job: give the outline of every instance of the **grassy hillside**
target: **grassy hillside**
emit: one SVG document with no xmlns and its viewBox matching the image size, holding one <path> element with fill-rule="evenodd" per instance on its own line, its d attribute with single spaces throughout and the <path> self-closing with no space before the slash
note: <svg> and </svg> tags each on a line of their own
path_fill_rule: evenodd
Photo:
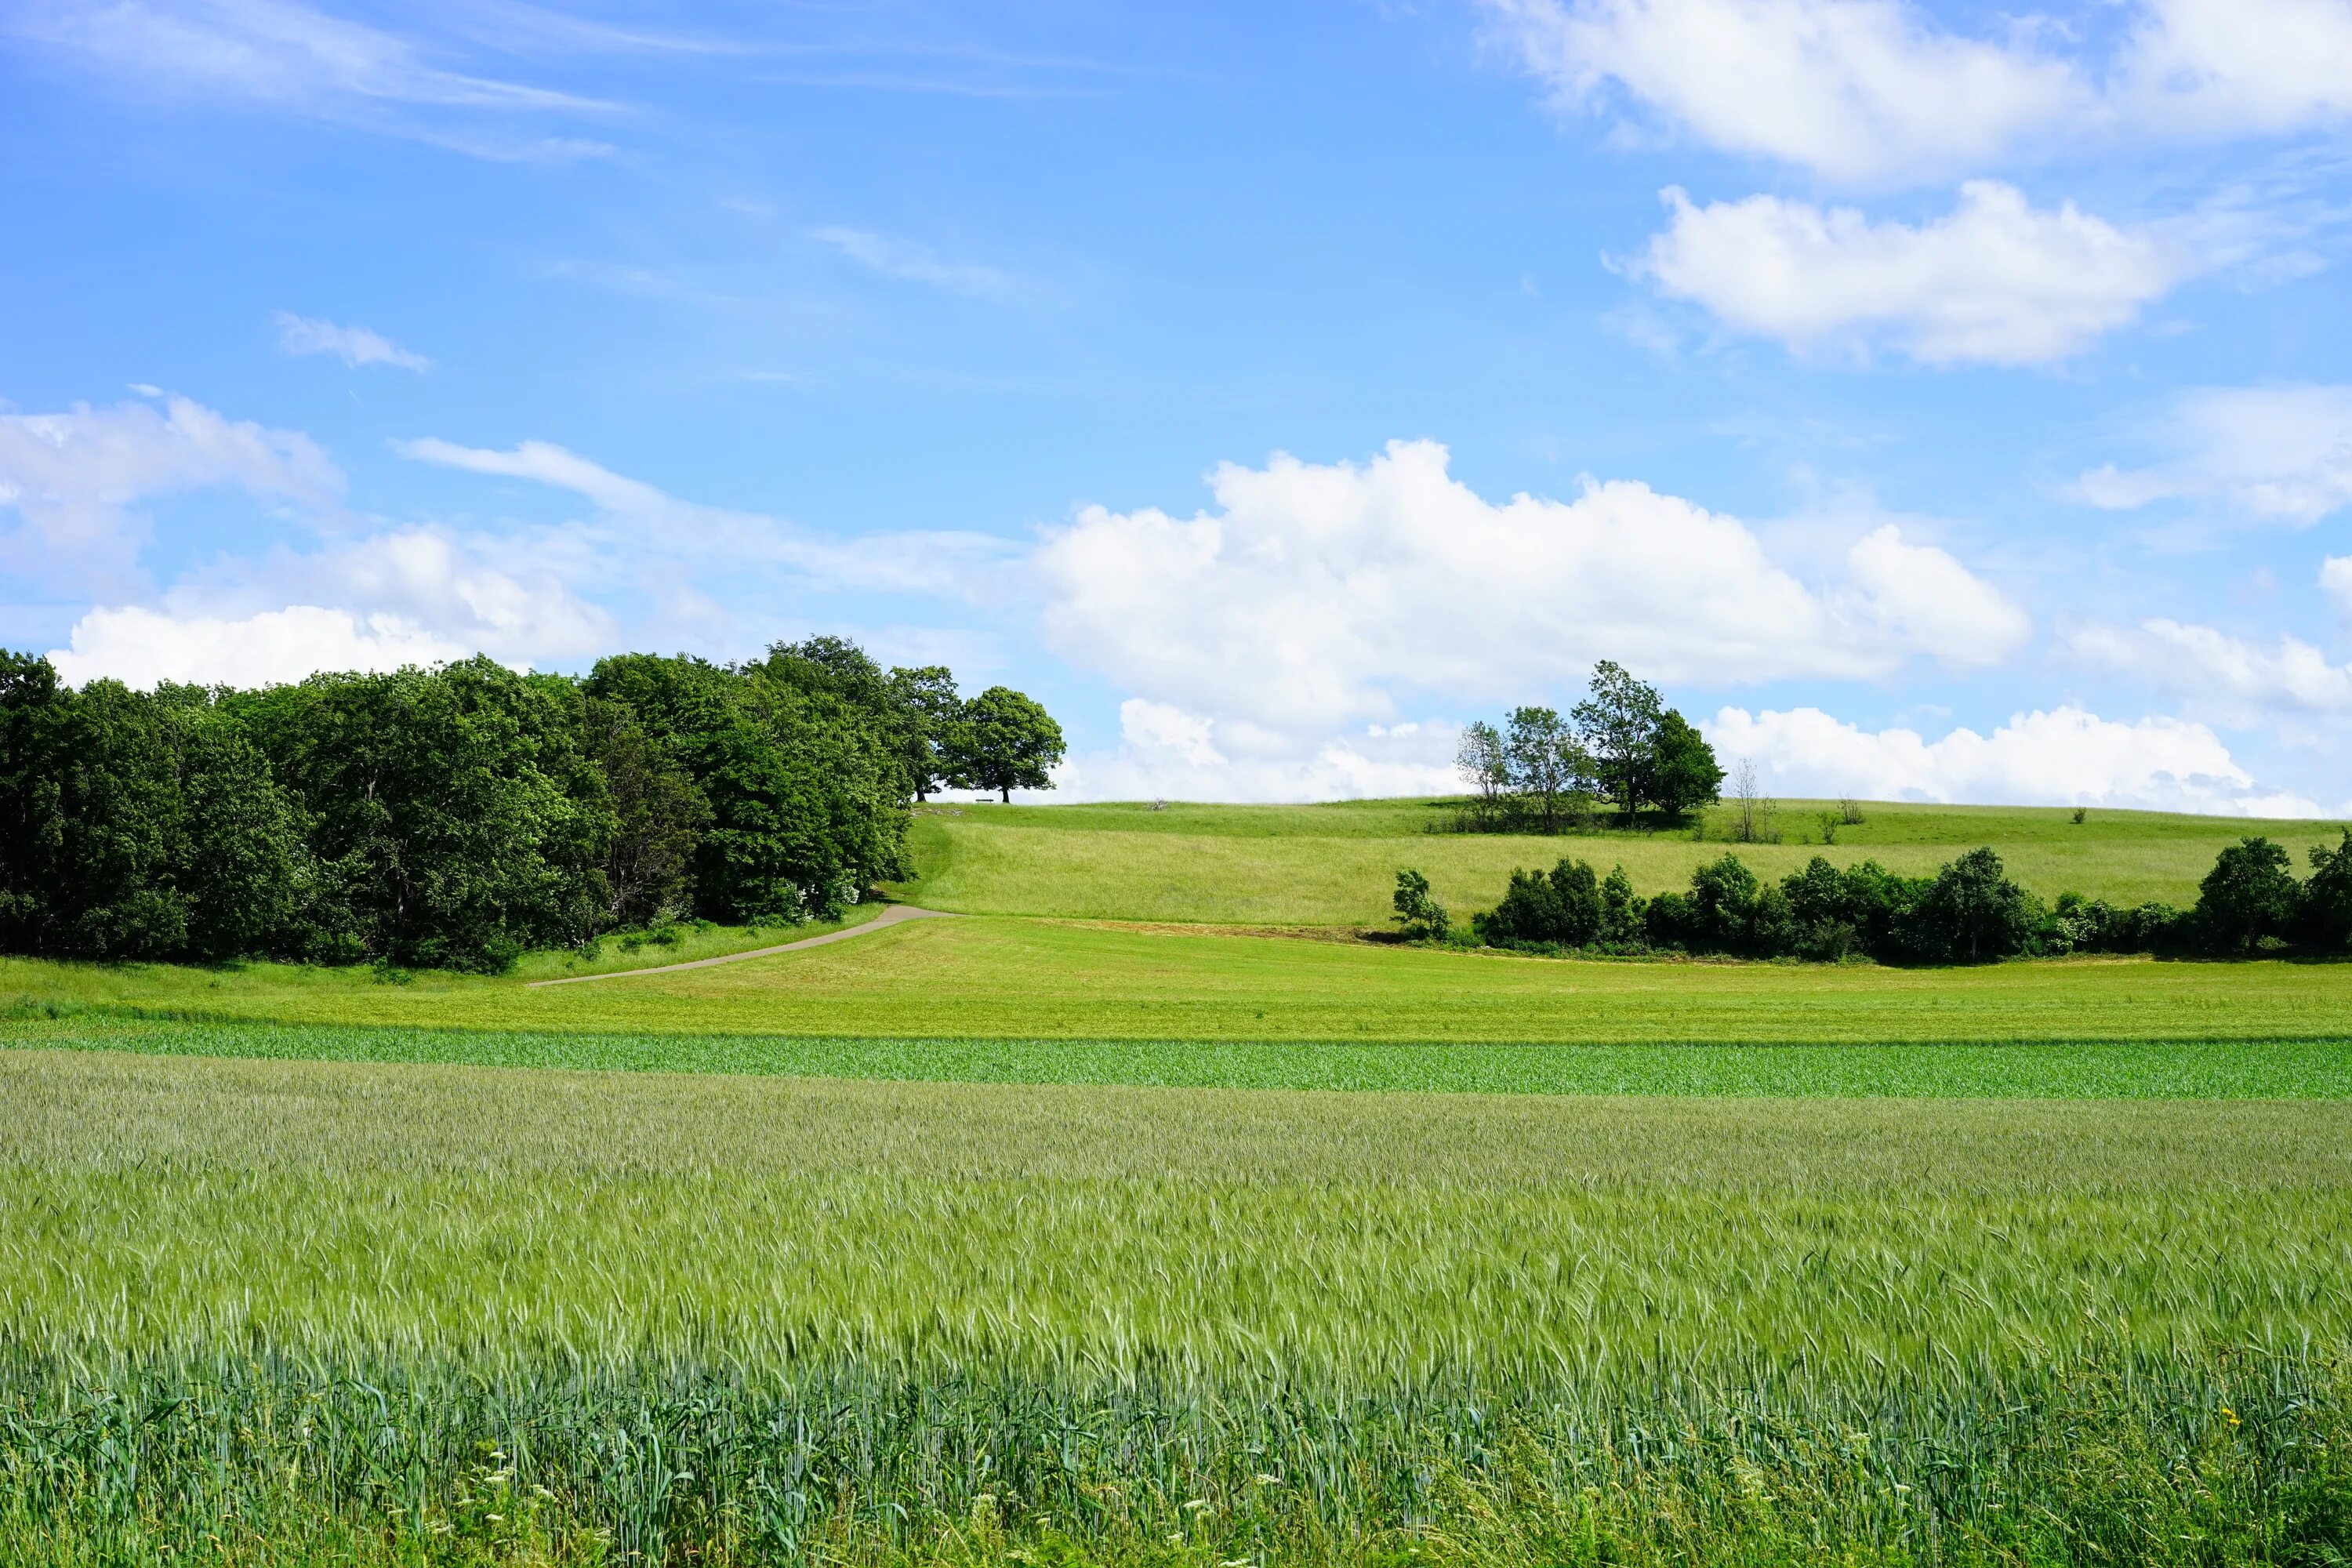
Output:
<svg viewBox="0 0 2352 1568">
<path fill-rule="evenodd" d="M 1937 970 L 1658 962 L 1583 963 L 1199 931 L 1156 931 L 1058 921 L 976 917 L 907 923 L 847 942 L 709 969 L 534 990 L 513 980 L 257 965 L 225 971 L 0 961 L 0 1002 L 29 1014 L 58 1006 L 133 1008 L 152 1016 L 551 1031 L 992 1038 L 1570 1042 L 1901 1042 L 2340 1037 L 2352 1030 L 2352 965 L 2082 960 Z"/>
<path fill-rule="evenodd" d="M 2095 810 L 2078 826 L 2068 809 L 1868 804 L 1864 825 L 1836 828 L 1834 844 L 1823 845 L 1815 816 L 1834 803 L 1782 802 L 1780 845 L 1727 845 L 1720 809 L 1692 830 L 1539 837 L 1429 832 L 1451 819 L 1447 802 L 1378 801 L 1306 806 L 1104 805 L 935 807 L 919 817 L 914 838 L 918 877 L 898 890 L 909 900 L 960 912 L 1241 924 L 1378 924 L 1387 920 L 1394 871 L 1408 865 L 1426 872 L 1440 900 L 1461 910 L 1493 904 L 1514 867 L 1551 865 L 1564 854 L 1590 859 L 1601 870 L 1621 862 L 1644 894 L 1685 887 L 1695 866 L 1733 848 L 1762 873 L 1783 875 L 1818 853 L 1841 863 L 1872 858 L 1900 872 L 1929 872 L 1960 850 L 1990 844 L 2016 879 L 2049 898 L 2069 889 L 2126 904 L 2152 900 L 2188 904 L 2220 848 L 2258 831 L 2289 846 L 2300 867 L 2305 846 L 2336 839 L 2336 826 Z"/>
</svg>

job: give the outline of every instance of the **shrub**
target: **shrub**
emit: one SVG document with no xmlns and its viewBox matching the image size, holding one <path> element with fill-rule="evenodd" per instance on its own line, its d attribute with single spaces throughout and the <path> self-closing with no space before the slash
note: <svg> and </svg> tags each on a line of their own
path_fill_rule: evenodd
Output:
<svg viewBox="0 0 2352 1568">
<path fill-rule="evenodd" d="M 1474 918 L 1474 931 L 1488 945 L 1503 947 L 1554 946 L 1574 948 L 1588 946 L 1601 936 L 1604 910 L 1601 887 L 1590 864 L 1564 857 L 1549 874 L 1516 869 L 1496 910 Z"/>
<path fill-rule="evenodd" d="M 1396 875 L 1397 885 L 1392 896 L 1393 918 L 1400 925 L 1402 935 L 1409 940 L 1443 940 L 1448 935 L 1451 924 L 1448 911 L 1432 897 L 1428 879 L 1416 869 L 1400 869 Z"/>
</svg>

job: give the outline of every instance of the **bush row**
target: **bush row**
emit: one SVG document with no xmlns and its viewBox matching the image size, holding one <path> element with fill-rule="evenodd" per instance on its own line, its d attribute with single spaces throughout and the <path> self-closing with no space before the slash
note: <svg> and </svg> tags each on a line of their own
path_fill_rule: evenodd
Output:
<svg viewBox="0 0 2352 1568">
<path fill-rule="evenodd" d="M 2298 882 L 2284 847 L 2252 837 L 2221 851 L 2189 910 L 2154 902 L 2127 909 L 2069 892 L 2049 905 L 2011 879 L 1992 848 L 1972 849 L 1927 877 L 1903 876 L 1869 861 L 1840 868 L 1822 856 L 1776 883 L 1761 880 L 1738 856 L 1728 853 L 1695 869 L 1688 891 L 1639 897 L 1621 865 L 1602 878 L 1584 860 L 1564 858 L 1551 871 L 1515 870 L 1500 903 L 1470 921 L 1473 940 L 1494 948 L 1619 954 L 1665 952 L 1834 962 L 1860 956 L 1901 964 L 1971 963 L 2010 957 L 2096 952 L 2246 956 L 2262 953 L 2338 956 L 2352 952 L 2352 828 L 2338 845 L 2310 850 L 2311 876 Z M 1418 871 L 1399 872 L 1394 908 L 1408 937 L 1452 938 L 1453 924 Z"/>
<path fill-rule="evenodd" d="M 94 959 L 219 960 L 253 956 L 497 970 L 530 948 L 581 943 L 605 931 L 687 916 L 731 922 L 782 922 L 831 914 L 900 868 L 909 799 L 940 782 L 1040 785 L 1061 744 L 1051 720 L 1024 696 L 999 689 L 963 703 L 945 668 L 882 670 L 850 643 L 821 637 L 739 667 L 638 654 L 604 659 L 587 679 L 517 673 L 485 658 L 386 673 L 332 674 L 256 691 L 163 685 L 150 694 L 106 679 L 71 689 L 44 658 L 0 653 L 0 952 Z"/>
</svg>

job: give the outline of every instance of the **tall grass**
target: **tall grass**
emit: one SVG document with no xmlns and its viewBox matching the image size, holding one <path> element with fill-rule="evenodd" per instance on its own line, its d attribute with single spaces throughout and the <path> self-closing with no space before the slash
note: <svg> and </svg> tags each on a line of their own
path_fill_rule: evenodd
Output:
<svg viewBox="0 0 2352 1568">
<path fill-rule="evenodd" d="M 934 1086 L 230 1061 L 42 1052 L 0 1058 L 0 1560 L 556 1561 L 1452 1561 L 2323 1562 L 2352 1544 L 2352 1107 L 2306 1104 L 1608 1100 Z"/>
</svg>

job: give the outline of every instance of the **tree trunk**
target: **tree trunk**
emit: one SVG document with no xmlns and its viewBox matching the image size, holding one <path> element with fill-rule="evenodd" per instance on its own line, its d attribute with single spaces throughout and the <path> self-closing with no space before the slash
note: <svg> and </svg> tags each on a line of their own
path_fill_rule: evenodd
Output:
<svg viewBox="0 0 2352 1568">
<path fill-rule="evenodd" d="M 1010 795 L 1009 785 L 1003 787 L 1002 795 L 1002 804 L 1009 805 Z"/>
</svg>

